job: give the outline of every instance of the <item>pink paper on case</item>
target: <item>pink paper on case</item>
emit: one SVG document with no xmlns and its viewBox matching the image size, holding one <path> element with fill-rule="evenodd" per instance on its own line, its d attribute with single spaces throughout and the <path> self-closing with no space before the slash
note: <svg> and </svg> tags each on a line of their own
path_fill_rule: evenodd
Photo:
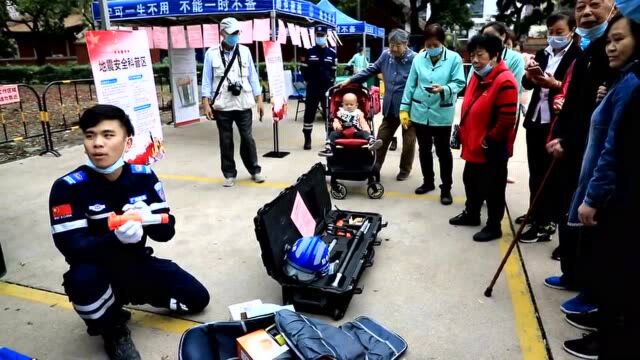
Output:
<svg viewBox="0 0 640 360">
<path fill-rule="evenodd" d="M 204 47 L 209 47 L 218 46 L 220 42 L 219 28 L 217 24 L 203 24 L 203 42 Z"/>
<path fill-rule="evenodd" d="M 154 48 L 167 50 L 168 48 L 167 28 L 165 27 L 153 27 L 153 37 L 152 35 L 153 40 Z"/>
<path fill-rule="evenodd" d="M 268 18 L 264 19 L 253 19 L 253 41 L 270 41 L 271 28 L 270 23 L 272 21 Z"/>
<path fill-rule="evenodd" d="M 171 44 L 173 48 L 187 48 L 184 26 L 180 25 L 181 26 L 171 26 L 170 29 L 171 40 Z"/>
<path fill-rule="evenodd" d="M 312 47 L 310 43 L 308 29 L 304 27 L 300 27 L 299 29 L 301 38 L 302 38 L 303 47 L 306 49 L 308 49 Z"/>
<path fill-rule="evenodd" d="M 314 236 L 316 223 L 303 200 L 298 191 L 296 197 L 291 214 L 291 218 L 294 224 L 300 233 L 303 237 L 310 236 Z"/>
<path fill-rule="evenodd" d="M 240 22 L 240 35 L 239 42 L 242 44 L 249 44 L 253 42 L 253 22 L 250 20 L 246 21 L 244 21 Z"/>
<path fill-rule="evenodd" d="M 296 46 L 301 46 L 300 34 L 296 25 L 291 23 L 287 23 L 287 26 L 291 40 L 292 44 Z"/>
<path fill-rule="evenodd" d="M 278 20 L 278 34 L 277 41 L 281 44 L 286 44 L 287 42 L 287 31 L 285 25 L 285 24 L 282 20 Z"/>
<path fill-rule="evenodd" d="M 203 42 L 202 29 L 200 25 L 189 25 L 187 27 L 188 43 L 188 47 L 191 48 L 203 48 L 204 46 Z"/>
</svg>

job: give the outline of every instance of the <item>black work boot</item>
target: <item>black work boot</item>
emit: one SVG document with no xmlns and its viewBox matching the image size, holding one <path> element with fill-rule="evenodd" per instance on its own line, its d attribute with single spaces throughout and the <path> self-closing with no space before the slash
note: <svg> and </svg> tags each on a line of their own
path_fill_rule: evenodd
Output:
<svg viewBox="0 0 640 360">
<path fill-rule="evenodd" d="M 104 342 L 104 347 L 105 351 L 111 360 L 140 360 L 141 357 L 132 340 L 129 329 L 124 325 L 119 325 L 109 330 L 102 334 Z"/>
<path fill-rule="evenodd" d="M 480 218 L 479 214 L 475 215 L 470 214 L 466 209 L 462 213 L 450 219 L 449 222 L 451 225 L 464 226 L 479 226 L 481 222 L 480 223 Z"/>
<path fill-rule="evenodd" d="M 502 237 L 502 233 L 501 229 L 499 225 L 486 225 L 481 231 L 473 235 L 473 240 L 477 242 L 487 242 L 493 240 L 498 239 Z"/>
<path fill-rule="evenodd" d="M 304 150 L 310 150 L 311 148 L 311 132 L 307 131 L 304 131 L 304 147 L 303 145 Z"/>
</svg>

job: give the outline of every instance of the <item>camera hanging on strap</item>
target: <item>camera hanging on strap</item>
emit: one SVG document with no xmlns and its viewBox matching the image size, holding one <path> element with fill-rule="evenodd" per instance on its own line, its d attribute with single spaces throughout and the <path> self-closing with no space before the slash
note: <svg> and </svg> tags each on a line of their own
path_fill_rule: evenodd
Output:
<svg viewBox="0 0 640 360">
<path fill-rule="evenodd" d="M 229 62 L 227 64 L 222 47 L 220 47 L 220 53 L 222 61 L 225 67 L 225 70 L 223 75 L 219 82 L 211 102 L 213 104 L 219 93 L 221 89 L 222 85 L 225 80 L 228 82 L 228 88 L 231 93 L 235 96 L 239 96 L 242 90 L 242 86 L 240 82 L 233 83 L 228 79 L 228 75 L 230 71 L 235 59 L 240 56 L 239 53 L 239 46 L 236 46 L 235 50 Z M 240 77 L 242 77 L 242 68 L 238 60 L 238 64 L 240 71 Z M 232 86 L 234 85 L 239 86 L 236 91 L 232 90 Z"/>
</svg>

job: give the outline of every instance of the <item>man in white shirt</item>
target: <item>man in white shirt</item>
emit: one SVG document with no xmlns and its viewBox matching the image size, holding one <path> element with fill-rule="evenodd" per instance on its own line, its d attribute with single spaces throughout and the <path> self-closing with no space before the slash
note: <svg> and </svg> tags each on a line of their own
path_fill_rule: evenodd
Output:
<svg viewBox="0 0 640 360">
<path fill-rule="evenodd" d="M 222 186 L 229 187 L 234 186 L 237 173 L 234 157 L 233 128 L 233 122 L 237 125 L 241 137 L 240 154 L 243 162 L 255 182 L 260 183 L 264 182 L 265 178 L 261 173 L 261 168 L 258 163 L 255 141 L 252 136 L 252 109 L 257 103 L 257 110 L 261 120 L 264 112 L 262 96 L 262 90 L 252 57 L 251 52 L 246 46 L 238 44 L 239 39 L 240 25 L 236 19 L 230 17 L 222 20 L 220 24 L 220 32 L 224 39 L 220 45 L 208 49 L 205 56 L 202 74 L 202 100 L 206 117 L 210 120 L 216 120 L 219 133 L 222 171 L 225 179 Z"/>
</svg>

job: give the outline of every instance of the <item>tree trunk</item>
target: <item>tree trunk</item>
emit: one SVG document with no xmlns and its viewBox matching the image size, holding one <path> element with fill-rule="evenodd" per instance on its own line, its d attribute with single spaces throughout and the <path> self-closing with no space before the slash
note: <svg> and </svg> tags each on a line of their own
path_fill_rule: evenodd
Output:
<svg viewBox="0 0 640 360">
<path fill-rule="evenodd" d="M 34 17 L 32 21 L 33 25 L 31 29 L 31 34 L 35 40 L 34 48 L 36 53 L 36 64 L 41 66 L 46 64 L 46 58 L 48 54 L 49 50 L 49 40 L 47 35 L 41 32 L 39 24 L 39 18 Z"/>
</svg>

